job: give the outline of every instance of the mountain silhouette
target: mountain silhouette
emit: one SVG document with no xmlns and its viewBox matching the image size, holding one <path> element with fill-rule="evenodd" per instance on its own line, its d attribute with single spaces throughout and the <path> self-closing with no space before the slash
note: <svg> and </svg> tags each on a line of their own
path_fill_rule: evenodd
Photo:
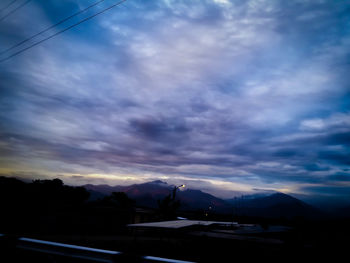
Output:
<svg viewBox="0 0 350 263">
<path fill-rule="evenodd" d="M 325 216 L 322 212 L 314 207 L 298 199 L 286 194 L 280 193 L 275 193 L 267 196 L 253 198 L 247 197 L 230 199 L 226 201 L 233 205 L 235 210 L 235 214 L 242 216 L 251 216 L 271 218 L 292 218 L 301 217 L 311 219 L 316 219 Z"/>
<path fill-rule="evenodd" d="M 178 194 L 179 199 L 182 203 L 183 209 L 190 209 L 211 210 L 214 212 L 221 212 L 228 213 L 232 212 L 232 206 L 230 205 L 225 201 L 210 194 L 197 190 L 188 189 L 183 191 Z"/>
<path fill-rule="evenodd" d="M 346 205 L 348 206 L 343 206 L 339 208 L 334 211 L 334 215 L 339 218 L 345 218 L 350 219 L 350 205 Z"/>
<path fill-rule="evenodd" d="M 310 219 L 316 219 L 325 217 L 325 214 L 316 208 L 298 199 L 286 194 L 277 192 L 251 195 L 225 200 L 219 198 L 200 190 L 186 189 L 177 191 L 177 198 L 181 203 L 181 210 L 203 210 L 221 213 L 231 214 L 233 213 L 238 216 L 258 217 L 267 218 L 283 218 L 290 219 L 300 217 Z M 141 184 L 135 184 L 128 186 L 89 185 L 84 186 L 87 190 L 91 191 L 91 197 L 101 194 L 108 195 L 114 192 L 124 192 L 131 198 L 135 200 L 137 205 L 147 207 L 154 208 L 158 207 L 158 200 L 162 199 L 171 193 L 174 187 L 164 182 L 159 180 Z"/>
<path fill-rule="evenodd" d="M 141 184 L 135 184 L 128 186 L 119 186 L 97 185 L 84 185 L 85 188 L 92 193 L 91 196 L 98 196 L 98 192 L 100 194 L 108 195 L 114 192 L 124 192 L 131 198 L 135 200 L 138 205 L 155 208 L 158 206 L 158 200 L 162 199 L 172 193 L 174 186 L 170 185 L 162 181 L 158 180 Z M 217 212 L 223 212 L 231 210 L 231 206 L 225 201 L 210 194 L 203 192 L 200 190 L 184 189 L 186 190 L 178 190 L 177 195 L 177 199 L 181 201 L 181 210 L 205 210 L 210 209 Z"/>
</svg>

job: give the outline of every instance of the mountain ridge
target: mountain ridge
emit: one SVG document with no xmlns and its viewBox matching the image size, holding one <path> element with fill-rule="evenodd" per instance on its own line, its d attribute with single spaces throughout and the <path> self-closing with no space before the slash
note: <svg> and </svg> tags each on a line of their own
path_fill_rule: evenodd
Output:
<svg viewBox="0 0 350 263">
<path fill-rule="evenodd" d="M 238 198 L 226 200 L 236 208 L 236 214 L 246 216 L 266 217 L 291 218 L 302 217 L 312 219 L 323 218 L 327 215 L 320 210 L 296 198 L 286 194 L 278 192 L 264 197 L 250 199 Z"/>
<path fill-rule="evenodd" d="M 99 192 L 108 195 L 114 192 L 125 192 L 130 198 L 135 199 L 136 203 L 140 205 L 156 208 L 158 205 L 157 201 L 165 197 L 170 194 L 171 195 L 175 186 L 159 180 L 155 181 L 148 182 L 141 184 L 135 184 L 127 186 L 112 186 L 106 187 L 106 185 L 91 185 L 93 184 L 83 185 L 88 191 Z M 210 208 L 222 213 L 225 209 L 229 209 L 230 205 L 225 201 L 208 193 L 206 193 L 200 190 L 188 189 L 183 190 L 177 190 L 177 198 L 182 204 L 182 209 L 187 210 L 209 209 Z"/>
<path fill-rule="evenodd" d="M 248 196 L 244 196 L 240 198 L 226 199 L 225 200 L 200 190 L 188 189 L 177 191 L 177 198 L 181 203 L 181 210 L 197 210 L 206 211 L 210 210 L 213 212 L 232 214 L 233 213 L 238 216 L 243 216 L 275 218 L 289 218 L 302 217 L 312 219 L 325 216 L 322 212 L 316 208 L 296 198 L 286 194 L 278 192 L 266 194 Z M 171 193 L 175 186 L 159 180 L 139 184 L 135 184 L 127 186 L 113 186 L 106 187 L 106 185 L 85 185 L 86 189 L 94 191 L 101 190 L 109 194 L 114 191 L 118 191 L 126 193 L 129 197 L 135 200 L 138 205 L 155 208 L 159 207 L 157 201 L 162 199 Z"/>
</svg>

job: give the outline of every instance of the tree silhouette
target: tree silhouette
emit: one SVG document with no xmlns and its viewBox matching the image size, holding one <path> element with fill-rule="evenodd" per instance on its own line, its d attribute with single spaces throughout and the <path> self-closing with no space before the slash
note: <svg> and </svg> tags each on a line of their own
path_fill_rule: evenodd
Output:
<svg viewBox="0 0 350 263">
<path fill-rule="evenodd" d="M 180 206 L 180 201 L 178 200 L 176 200 L 176 192 L 178 188 L 179 187 L 174 187 L 171 194 L 167 195 L 164 199 L 160 200 L 158 200 L 158 205 L 160 214 L 162 218 L 162 219 L 167 220 L 175 219 L 176 217 L 176 213 Z"/>
<path fill-rule="evenodd" d="M 117 206 L 121 208 L 128 209 L 132 208 L 133 207 L 135 202 L 131 199 L 123 192 L 112 192 L 112 193 L 110 197 L 110 201 L 114 203 Z"/>
</svg>

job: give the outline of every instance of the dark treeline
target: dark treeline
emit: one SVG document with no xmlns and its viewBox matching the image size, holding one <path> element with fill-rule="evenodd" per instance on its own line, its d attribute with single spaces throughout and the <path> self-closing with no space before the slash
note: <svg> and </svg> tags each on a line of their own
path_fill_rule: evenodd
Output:
<svg viewBox="0 0 350 263">
<path fill-rule="evenodd" d="M 36 180 L 30 183 L 25 183 L 14 178 L 0 177 L 0 207 L 1 211 L 0 224 L 0 233 L 11 234 L 28 234 L 32 233 L 39 234 L 89 234 L 107 232 L 111 233 L 119 231 L 132 220 L 134 203 L 123 193 L 114 193 L 99 200 L 95 201 L 88 201 L 90 193 L 83 187 L 75 187 L 64 185 L 60 179 L 46 180 Z"/>
<path fill-rule="evenodd" d="M 132 223 L 167 220 L 175 219 L 178 214 L 176 212 L 180 206 L 180 202 L 170 195 L 158 201 L 159 207 L 155 209 L 143 208 L 137 206 L 136 202 L 128 197 L 124 192 L 113 192 L 107 196 L 103 196 L 97 199 L 90 199 L 90 193 L 83 187 L 76 187 L 65 185 L 60 179 L 46 180 L 35 180 L 29 183 L 24 182 L 15 178 L 4 177 L 0 177 L 0 209 L 1 213 L 0 222 L 0 233 L 25 235 L 26 234 L 50 235 L 55 234 L 76 234 L 81 235 L 122 233 L 127 231 L 126 225 Z"/>
</svg>

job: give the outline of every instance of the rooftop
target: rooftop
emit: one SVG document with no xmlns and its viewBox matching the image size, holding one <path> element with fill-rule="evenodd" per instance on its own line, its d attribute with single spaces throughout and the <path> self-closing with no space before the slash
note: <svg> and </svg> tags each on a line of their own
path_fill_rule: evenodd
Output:
<svg viewBox="0 0 350 263">
<path fill-rule="evenodd" d="M 228 222 L 210 221 L 190 220 L 174 220 L 170 221 L 166 221 L 156 222 L 147 223 L 131 224 L 127 225 L 130 227 L 151 228 L 160 228 L 175 229 L 179 229 L 194 226 L 200 226 L 221 225 L 237 225 L 237 223 L 235 222 Z"/>
</svg>

